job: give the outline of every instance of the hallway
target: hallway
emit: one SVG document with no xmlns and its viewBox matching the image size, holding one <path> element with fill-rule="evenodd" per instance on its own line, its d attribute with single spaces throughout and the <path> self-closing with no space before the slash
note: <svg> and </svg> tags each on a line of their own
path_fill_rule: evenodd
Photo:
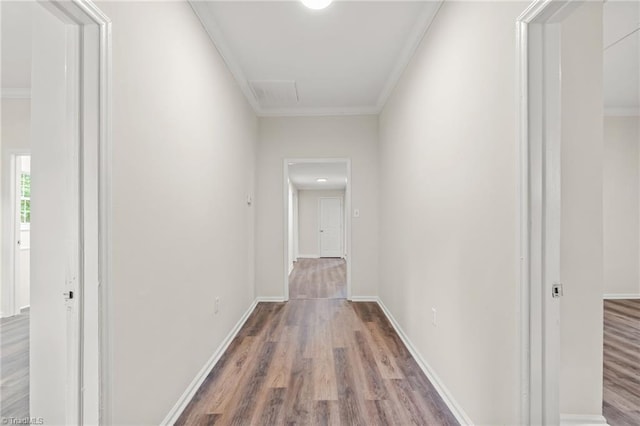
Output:
<svg viewBox="0 0 640 426">
<path fill-rule="evenodd" d="M 248 425 L 308 424 L 355 425 L 396 424 L 453 425 L 458 423 L 406 348 L 377 304 L 367 302 L 355 303 L 337 299 L 290 300 L 286 303 L 260 303 L 198 391 L 177 422 L 181 425 L 227 424 Z"/>
<path fill-rule="evenodd" d="M 370 302 L 346 302 L 346 263 L 343 259 L 322 258 L 318 259 L 298 259 L 290 277 L 290 301 L 285 303 L 259 303 L 249 318 L 178 420 L 179 425 L 212 424 L 329 424 L 334 425 L 411 424 L 456 425 L 456 420 L 402 342 L 378 305 Z"/>
<path fill-rule="evenodd" d="M 336 258 L 330 258 L 310 259 L 300 258 L 296 263 L 289 277 L 289 295 L 290 299 L 315 299 L 319 298 L 340 299 L 344 299 L 347 297 L 346 286 L 346 263 L 344 259 Z"/>
</svg>

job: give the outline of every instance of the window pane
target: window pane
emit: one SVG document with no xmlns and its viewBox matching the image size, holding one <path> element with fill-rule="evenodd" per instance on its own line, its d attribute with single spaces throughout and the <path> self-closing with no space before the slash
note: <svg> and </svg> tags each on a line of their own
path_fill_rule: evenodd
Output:
<svg viewBox="0 0 640 426">
<path fill-rule="evenodd" d="M 30 198 L 30 174 L 26 173 L 22 173 L 21 176 L 21 194 L 22 198 Z"/>
<path fill-rule="evenodd" d="M 20 213 L 20 222 L 23 223 L 30 223 L 30 200 L 21 200 Z"/>
</svg>

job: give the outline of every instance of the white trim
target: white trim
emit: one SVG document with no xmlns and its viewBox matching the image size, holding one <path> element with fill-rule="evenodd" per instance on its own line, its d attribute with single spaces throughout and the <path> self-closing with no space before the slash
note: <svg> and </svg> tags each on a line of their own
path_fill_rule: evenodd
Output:
<svg viewBox="0 0 640 426">
<path fill-rule="evenodd" d="M 351 296 L 348 300 L 352 301 L 353 302 L 374 302 L 379 303 L 379 298 L 376 296 Z"/>
<path fill-rule="evenodd" d="M 96 141 L 98 194 L 97 217 L 98 239 L 97 237 L 98 301 L 98 355 L 99 411 L 98 415 L 100 424 L 112 424 L 112 418 L 112 350 L 113 346 L 111 334 L 113 319 L 111 301 L 110 273 L 111 269 L 111 229 L 112 219 L 111 198 L 112 104 L 112 33 L 111 20 L 90 0 L 46 0 L 45 4 L 53 11 L 57 8 L 65 17 L 81 27 L 85 25 L 97 25 L 97 31 L 95 43 L 92 36 L 85 46 L 92 45 L 96 47 L 97 67 L 90 65 L 90 72 L 95 73 L 98 86 L 88 102 L 83 104 L 84 109 L 83 113 L 95 114 L 98 132 Z M 95 102 L 96 107 L 88 106 Z M 85 388 L 84 393 L 86 398 L 87 391 Z"/>
<path fill-rule="evenodd" d="M 347 107 L 305 108 L 271 108 L 267 109 L 261 108 L 255 112 L 258 117 L 312 117 L 335 116 L 350 116 L 373 115 L 377 115 L 380 113 L 380 109 L 375 106 L 357 106 L 355 107 Z"/>
<path fill-rule="evenodd" d="M 560 419 L 560 424 L 569 426 L 570 425 L 581 426 L 604 425 L 608 425 L 607 421 L 604 416 L 598 415 L 591 415 L 561 414 Z"/>
<path fill-rule="evenodd" d="M 305 258 L 306 259 L 316 259 L 320 258 L 320 256 L 316 254 L 299 254 L 297 257 L 297 259 Z"/>
<path fill-rule="evenodd" d="M 287 301 L 282 297 L 278 296 L 261 296 L 256 298 L 256 302 L 259 303 L 263 302 L 264 303 L 282 303 Z"/>
<path fill-rule="evenodd" d="M 604 108 L 604 117 L 613 117 L 617 116 L 622 117 L 633 117 L 640 116 L 640 108 Z"/>
<path fill-rule="evenodd" d="M 219 26 L 213 17 L 213 15 L 209 10 L 208 2 L 189 0 L 189 3 L 200 21 L 209 37 L 233 76 L 238 84 L 245 97 L 257 115 L 263 112 L 253 93 L 243 72 L 237 61 L 225 41 Z"/>
<path fill-rule="evenodd" d="M 613 294 L 604 294 L 603 297 L 604 300 L 612 300 L 633 299 L 640 299 L 640 293 L 617 293 Z"/>
<path fill-rule="evenodd" d="M 521 355 L 520 418 L 522 424 L 559 424 L 559 399 L 560 339 L 558 323 L 560 315 L 559 301 L 551 297 L 551 284 L 559 281 L 560 205 L 560 129 L 559 125 L 560 107 L 560 23 L 581 4 L 582 0 L 534 0 L 517 19 L 517 49 L 519 112 L 519 164 L 518 211 L 520 263 L 518 308 L 520 312 Z"/>
<path fill-rule="evenodd" d="M 19 313 L 23 313 L 21 312 L 30 308 L 30 305 L 26 305 L 21 307 L 20 306 Z"/>
<path fill-rule="evenodd" d="M 1 90 L 0 97 L 3 99 L 31 99 L 31 88 L 2 88 Z"/>
<path fill-rule="evenodd" d="M 254 310 L 259 300 L 255 299 L 252 303 L 215 351 L 203 367 L 197 374 L 165 418 L 160 424 L 163 425 L 174 425 L 184 410 L 191 401 L 195 394 L 222 356 Z"/>
<path fill-rule="evenodd" d="M 466 414 L 462 406 L 458 403 L 431 366 L 426 361 L 415 347 L 412 342 L 403 330 L 392 314 L 384 304 L 380 298 L 376 298 L 376 301 L 411 354 L 447 406 L 458 422 L 462 425 L 472 425 L 474 424 L 470 417 Z"/>
<path fill-rule="evenodd" d="M 377 114 L 381 113 L 388 99 L 393 92 L 404 72 L 412 60 L 422 41 L 426 35 L 445 0 L 438 0 L 433 2 L 428 2 L 424 5 L 425 9 L 417 21 L 408 39 L 408 43 L 402 50 L 395 62 L 395 66 L 389 76 L 378 98 L 376 105 Z"/>
</svg>

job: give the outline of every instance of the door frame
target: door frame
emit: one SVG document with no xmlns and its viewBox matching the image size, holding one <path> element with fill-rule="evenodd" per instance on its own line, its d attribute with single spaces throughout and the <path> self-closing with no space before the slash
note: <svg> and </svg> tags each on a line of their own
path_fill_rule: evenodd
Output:
<svg viewBox="0 0 640 426">
<path fill-rule="evenodd" d="M 310 158 L 284 158 L 283 163 L 283 225 L 284 235 L 283 244 L 284 248 L 283 255 L 284 259 L 282 272 L 284 277 L 283 282 L 283 301 L 289 301 L 289 267 L 288 262 L 289 258 L 288 247 L 288 208 L 289 176 L 289 163 L 345 163 L 347 168 L 347 181 L 344 204 L 345 218 L 344 222 L 346 238 L 346 247 L 342 247 L 346 257 L 347 275 L 347 300 L 352 300 L 351 270 L 352 266 L 351 260 L 352 256 L 351 213 L 351 197 L 352 189 L 351 184 L 352 180 L 351 173 L 351 159 L 346 157 L 340 158 Z"/>
<path fill-rule="evenodd" d="M 334 196 L 336 197 L 319 197 L 318 202 L 318 234 L 322 233 L 322 199 L 338 199 L 340 202 L 340 208 L 342 215 L 340 220 L 341 238 L 340 246 L 341 258 L 344 258 L 344 254 L 345 250 L 344 246 L 345 234 L 345 223 L 344 225 L 346 215 L 345 210 L 345 205 L 343 197 Z M 318 241 L 318 249 L 319 257 L 323 257 L 322 254 L 322 238 L 323 237 L 319 236 Z M 346 190 L 345 193 L 346 196 Z"/>
<path fill-rule="evenodd" d="M 560 361 L 560 299 L 552 297 L 552 287 L 560 279 L 561 145 L 561 37 L 560 24 L 586 0 L 534 0 L 518 18 L 516 24 L 517 46 L 519 123 L 518 128 L 519 152 L 518 156 L 519 182 L 518 234 L 519 260 L 519 299 L 521 347 L 520 396 L 521 424 L 560 424 L 559 389 Z"/>
<path fill-rule="evenodd" d="M 79 100 L 79 147 L 77 159 L 79 213 L 79 241 L 78 314 L 79 318 L 78 337 L 78 372 L 76 385 L 79 390 L 77 403 L 72 403 L 76 413 L 67 413 L 67 418 L 77 418 L 79 424 L 89 423 L 112 424 L 112 336 L 111 255 L 112 203 L 111 199 L 112 101 L 112 33 L 111 20 L 90 0 L 41 0 L 39 3 L 67 24 L 77 26 L 79 30 L 79 49 L 76 61 L 80 84 L 79 93 L 75 94 Z"/>
</svg>

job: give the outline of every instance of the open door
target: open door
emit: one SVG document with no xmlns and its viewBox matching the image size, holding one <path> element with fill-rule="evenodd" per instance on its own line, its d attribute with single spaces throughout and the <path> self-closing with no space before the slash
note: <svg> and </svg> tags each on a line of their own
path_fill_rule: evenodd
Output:
<svg viewBox="0 0 640 426">
<path fill-rule="evenodd" d="M 33 37 L 31 107 L 32 162 L 31 197 L 31 286 L 30 357 L 30 415 L 44 419 L 49 424 L 80 424 L 81 412 L 79 393 L 80 373 L 79 319 L 80 236 L 79 139 L 80 135 L 79 116 L 79 26 L 64 22 L 62 17 L 44 7 L 34 6 L 33 11 Z"/>
</svg>

